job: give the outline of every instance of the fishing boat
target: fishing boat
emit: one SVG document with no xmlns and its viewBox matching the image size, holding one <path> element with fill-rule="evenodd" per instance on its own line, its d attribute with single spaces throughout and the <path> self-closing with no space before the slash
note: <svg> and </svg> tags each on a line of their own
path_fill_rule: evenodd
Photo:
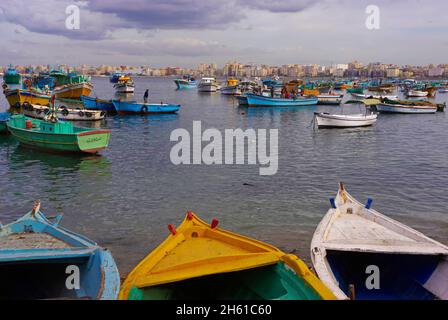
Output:
<svg viewBox="0 0 448 320">
<path fill-rule="evenodd" d="M 128 101 L 112 100 L 114 106 L 117 113 L 121 115 L 142 114 L 171 114 L 176 113 L 181 109 L 181 105 L 168 104 L 164 103 L 156 104 L 143 103 L 139 103 L 136 101 Z"/>
<path fill-rule="evenodd" d="M 4 90 L 4 94 L 11 108 L 20 108 L 25 102 L 31 104 L 45 105 L 49 105 L 50 103 L 51 96 L 40 92 L 36 90 L 8 89 Z"/>
<path fill-rule="evenodd" d="M 0 272 L 1 276 L 0 289 L 0 300 L 27 300 L 42 299 L 71 300 L 76 299 L 87 300 L 115 300 L 118 296 L 120 284 L 120 276 L 115 262 L 110 252 L 106 249 L 101 248 L 98 244 L 81 235 L 75 233 L 60 226 L 62 215 L 54 217 L 46 217 L 40 210 L 40 203 L 36 202 L 32 210 L 15 222 L 2 226 L 0 223 Z M 78 288 L 75 281 L 71 281 L 70 276 L 77 275 L 80 279 Z"/>
<path fill-rule="evenodd" d="M 228 79 L 225 86 L 221 88 L 220 92 L 224 95 L 231 95 L 235 96 L 237 95 L 241 95 L 241 89 L 239 88 L 239 84 L 237 79 Z"/>
<path fill-rule="evenodd" d="M 438 106 L 433 104 L 422 105 L 420 104 L 403 104 L 403 102 L 399 102 L 393 103 L 393 101 L 386 102 L 382 102 L 376 106 L 377 111 L 383 113 L 392 113 L 415 114 L 432 114 L 438 112 Z"/>
<path fill-rule="evenodd" d="M 12 65 L 9 65 L 8 69 L 6 71 L 3 76 L 4 83 L 5 83 L 8 85 L 15 85 L 20 84 L 21 76 L 17 71 Z"/>
<path fill-rule="evenodd" d="M 0 115 L 0 134 L 4 134 L 8 132 L 7 127 L 7 122 L 8 122 L 10 118 L 10 114 L 6 112 L 1 112 Z"/>
<path fill-rule="evenodd" d="M 448 88 L 442 88 L 441 90 L 440 88 L 438 92 L 441 93 L 448 93 Z"/>
<path fill-rule="evenodd" d="M 318 102 L 318 98 L 314 97 L 309 98 L 305 98 L 299 97 L 295 99 L 289 99 L 277 98 L 267 97 L 251 94 L 246 94 L 248 105 L 251 107 L 292 107 L 303 106 L 316 105 Z"/>
<path fill-rule="evenodd" d="M 98 121 L 104 119 L 106 112 L 97 110 L 88 110 L 81 108 L 71 108 L 61 105 L 56 109 L 57 119 L 65 121 Z M 24 114 L 26 116 L 37 119 L 44 119 L 49 115 L 51 111 L 50 107 L 45 106 L 33 105 L 26 104 L 23 108 Z"/>
<path fill-rule="evenodd" d="M 412 90 L 410 90 L 405 94 L 409 97 L 427 97 L 429 93 L 426 91 Z"/>
<path fill-rule="evenodd" d="M 119 71 L 116 71 L 118 72 L 114 72 L 111 76 L 110 79 L 109 79 L 111 83 L 118 83 L 119 79 L 123 76 L 123 73 Z"/>
<path fill-rule="evenodd" d="M 135 85 L 133 81 L 130 77 L 123 76 L 121 77 L 120 77 L 118 81 L 114 86 L 115 91 L 119 94 L 134 93 L 135 89 Z"/>
<path fill-rule="evenodd" d="M 116 112 L 115 108 L 112 102 L 112 100 L 105 100 L 91 97 L 87 96 L 81 96 L 81 100 L 83 103 L 85 108 L 91 110 L 97 110 L 104 111 L 110 113 Z"/>
<path fill-rule="evenodd" d="M 385 84 L 387 85 L 371 86 L 367 88 L 367 89 L 372 92 L 389 92 L 389 93 L 394 91 L 395 87 L 395 85 L 391 84 Z"/>
<path fill-rule="evenodd" d="M 241 96 L 236 96 L 239 106 L 248 106 L 248 102 L 247 97 L 246 95 L 239 95 Z"/>
<path fill-rule="evenodd" d="M 215 78 L 207 77 L 203 78 L 202 78 L 198 85 L 198 91 L 201 92 L 215 92 L 219 90 L 220 88 L 219 84 L 218 83 Z"/>
<path fill-rule="evenodd" d="M 62 153 L 86 153 L 95 154 L 107 147 L 110 139 L 111 131 L 103 129 L 99 130 L 79 127 L 75 126 L 70 122 L 62 121 L 58 121 L 54 111 L 43 120 L 34 119 L 21 115 L 13 115 L 7 124 L 8 129 L 13 136 L 24 146 L 49 152 Z"/>
<path fill-rule="evenodd" d="M 323 105 L 340 105 L 343 99 L 344 95 L 330 94 L 320 94 L 318 95 L 317 96 L 318 100 L 318 104 Z"/>
<path fill-rule="evenodd" d="M 59 99 L 63 98 L 80 100 L 80 97 L 84 95 L 85 96 L 89 96 L 92 90 L 93 90 L 93 86 L 91 83 L 87 82 L 86 82 L 81 83 L 67 84 L 54 88 L 53 94 L 54 93 L 56 98 Z"/>
<path fill-rule="evenodd" d="M 448 299 L 448 247 L 403 224 L 383 215 L 372 209 L 372 202 L 370 198 L 365 205 L 359 202 L 347 192 L 341 183 L 336 199 L 331 199 L 331 208 L 320 223 L 314 234 L 311 245 L 311 256 L 314 268 L 320 278 L 335 295 L 339 299 L 380 300 L 407 300 Z M 378 277 L 374 287 L 367 286 L 369 276 L 376 271 L 371 271 L 376 269 Z"/>
<path fill-rule="evenodd" d="M 336 114 L 322 113 L 315 112 L 315 124 L 320 128 L 348 128 L 361 127 L 372 126 L 377 120 L 378 114 L 346 114 L 348 115 L 340 114 Z"/>
<path fill-rule="evenodd" d="M 174 81 L 178 90 L 188 89 L 192 89 L 197 87 L 198 83 L 194 78 L 188 75 L 180 79 L 175 79 Z"/>
<path fill-rule="evenodd" d="M 162 244 L 148 255 L 128 276 L 120 290 L 119 299 L 126 300 L 255 300 L 307 300 L 334 299 L 333 295 L 315 276 L 297 256 L 285 253 L 270 245 L 218 228 L 218 222 L 215 218 L 210 225 L 200 219 L 193 212 L 188 212 L 182 224 L 177 229 L 172 225 L 168 226 L 172 234 Z"/>
<path fill-rule="evenodd" d="M 349 88 L 346 90 L 348 94 L 349 93 L 362 94 L 364 93 L 364 88 L 362 87 L 355 87 L 353 88 Z"/>
<path fill-rule="evenodd" d="M 359 99 L 366 99 L 370 98 L 377 99 L 381 99 L 398 100 L 399 98 L 399 97 L 395 95 L 373 95 L 365 94 L 351 93 L 352 96 Z"/>
</svg>

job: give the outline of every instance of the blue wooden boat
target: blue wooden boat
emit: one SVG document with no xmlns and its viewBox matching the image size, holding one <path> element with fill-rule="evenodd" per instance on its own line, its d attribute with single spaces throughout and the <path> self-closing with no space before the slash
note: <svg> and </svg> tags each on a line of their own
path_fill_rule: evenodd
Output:
<svg viewBox="0 0 448 320">
<path fill-rule="evenodd" d="M 189 89 L 197 88 L 198 83 L 197 80 L 196 80 L 190 76 L 186 76 L 181 79 L 175 79 L 174 81 L 178 90 Z"/>
<path fill-rule="evenodd" d="M 115 108 L 118 114 L 122 115 L 137 114 L 171 114 L 176 113 L 181 109 L 181 105 L 166 104 L 162 103 L 158 104 L 140 103 L 133 101 L 128 101 L 112 100 Z"/>
<path fill-rule="evenodd" d="M 112 113 L 116 112 L 115 108 L 111 100 L 104 100 L 87 96 L 82 95 L 81 97 L 81 101 L 83 102 L 85 109 L 106 111 L 107 112 Z"/>
<path fill-rule="evenodd" d="M 318 102 L 318 98 L 314 97 L 310 98 L 301 98 L 301 97 L 294 99 L 287 99 L 267 97 L 251 94 L 246 94 L 247 102 L 250 107 L 292 107 L 303 106 L 316 105 Z"/>
<path fill-rule="evenodd" d="M 346 191 L 342 183 L 336 198 L 331 199 L 331 207 L 317 228 L 311 243 L 311 256 L 314 268 L 321 281 L 340 299 L 377 300 L 448 300 L 448 247 L 403 224 L 388 217 L 372 209 L 372 200 L 370 199 L 364 204 L 358 201 Z"/>
<path fill-rule="evenodd" d="M 1 112 L 3 113 L 0 113 L 0 134 L 3 134 L 8 132 L 7 127 L 7 122 L 8 122 L 10 118 L 10 114 L 5 112 Z"/>
<path fill-rule="evenodd" d="M 24 300 L 33 299 L 89 299 L 116 300 L 120 285 L 120 276 L 114 260 L 109 251 L 100 247 L 94 242 L 84 237 L 59 226 L 61 215 L 48 219 L 40 210 L 40 203 L 36 202 L 34 209 L 13 223 L 4 226 L 0 225 L 0 299 Z"/>
<path fill-rule="evenodd" d="M 235 96 L 238 102 L 239 106 L 248 106 L 248 102 L 247 97 L 246 95 L 242 95 L 238 96 Z"/>
</svg>

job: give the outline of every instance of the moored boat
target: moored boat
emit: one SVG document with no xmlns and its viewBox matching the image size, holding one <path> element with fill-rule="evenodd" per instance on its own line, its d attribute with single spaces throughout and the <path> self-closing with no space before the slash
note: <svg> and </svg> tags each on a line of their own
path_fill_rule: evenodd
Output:
<svg viewBox="0 0 448 320">
<path fill-rule="evenodd" d="M 135 85 L 133 80 L 129 77 L 128 77 L 123 76 L 119 78 L 118 82 L 114 84 L 114 88 L 117 94 L 118 93 L 119 94 L 134 93 L 135 89 Z"/>
<path fill-rule="evenodd" d="M 392 103 L 386 103 L 382 102 L 376 106 L 377 111 L 383 113 L 392 113 L 415 114 L 432 114 L 438 112 L 438 107 L 435 105 L 415 105 Z"/>
<path fill-rule="evenodd" d="M 198 85 L 198 91 L 201 92 L 215 92 L 219 90 L 221 88 L 215 78 L 207 77 L 203 77 L 205 78 L 202 78 Z"/>
<path fill-rule="evenodd" d="M 337 197 L 331 200 L 331 207 L 315 231 L 311 245 L 311 256 L 314 268 L 320 278 L 335 295 L 339 299 L 380 300 L 409 300 L 448 299 L 448 247 L 405 225 L 383 215 L 372 209 L 372 202 L 370 198 L 364 206 L 350 195 L 341 183 Z M 375 273 L 377 277 L 371 277 Z"/>
<path fill-rule="evenodd" d="M 221 88 L 220 92 L 224 95 L 241 95 L 241 89 L 239 88 L 239 84 L 237 79 L 228 79 L 225 86 Z"/>
<path fill-rule="evenodd" d="M 7 124 L 9 132 L 23 145 L 30 148 L 38 149 L 49 152 L 62 153 L 89 153 L 94 154 L 107 148 L 110 139 L 111 131 L 103 129 L 99 130 L 79 127 L 75 126 L 70 122 L 60 121 L 54 118 L 50 121 L 29 118 L 23 115 L 13 115 Z"/>
<path fill-rule="evenodd" d="M 92 90 L 93 90 L 93 86 L 91 83 L 85 82 L 83 83 L 76 83 L 63 85 L 55 88 L 54 91 L 55 97 L 58 99 L 62 98 L 71 99 L 75 99 L 80 100 L 80 97 L 84 95 L 85 96 L 89 96 Z"/>
<path fill-rule="evenodd" d="M 56 111 L 57 117 L 59 120 L 70 121 L 98 121 L 104 119 L 106 111 L 94 110 L 88 110 L 81 108 L 70 108 L 60 104 Z M 23 111 L 24 115 L 32 118 L 39 119 L 45 119 L 51 111 L 50 107 L 45 106 L 33 105 L 28 105 L 28 104 L 24 106 Z"/>
<path fill-rule="evenodd" d="M 12 65 L 9 65 L 8 69 L 6 71 L 3 76 L 4 83 L 5 83 L 8 85 L 15 85 L 20 84 L 21 76 L 17 71 Z"/>
<path fill-rule="evenodd" d="M 49 105 L 50 103 L 51 96 L 46 94 L 41 93 L 36 90 L 32 90 L 10 89 L 4 90 L 4 94 L 11 108 L 20 108 L 25 102 L 31 104 L 45 105 Z"/>
<path fill-rule="evenodd" d="M 239 95 L 241 96 L 236 96 L 238 103 L 241 106 L 248 106 L 248 102 L 247 97 L 246 95 Z"/>
<path fill-rule="evenodd" d="M 40 210 L 40 203 L 37 202 L 32 210 L 16 221 L 8 225 L 0 226 L 0 266 L 1 282 L 0 299 L 18 300 L 41 299 L 82 299 L 115 300 L 118 295 L 120 284 L 120 276 L 115 262 L 110 252 L 87 238 L 59 226 L 62 215 L 52 218 L 47 218 Z M 70 280 L 70 275 L 77 275 L 79 280 L 79 288 L 77 282 Z"/>
<path fill-rule="evenodd" d="M 318 104 L 323 105 L 340 105 L 343 99 L 344 95 L 330 94 L 320 94 L 318 95 L 317 96 L 318 100 Z"/>
<path fill-rule="evenodd" d="M 270 245 L 218 228 L 218 221 L 214 219 L 211 225 L 201 220 L 194 214 L 189 212 L 181 225 L 176 229 L 171 224 L 169 227 L 171 234 L 162 244 L 148 255 L 128 276 L 120 290 L 119 299 L 126 300 L 175 300 L 179 299 L 234 300 L 306 300 L 335 299 L 330 291 L 323 285 L 297 256 L 285 253 Z"/>
<path fill-rule="evenodd" d="M 373 98 L 374 99 L 385 99 L 394 100 L 398 100 L 398 96 L 394 95 L 371 95 L 367 94 L 351 93 L 352 96 L 356 98 L 363 99 Z"/>
<path fill-rule="evenodd" d="M 10 114 L 6 112 L 0 112 L 0 134 L 3 134 L 8 132 L 7 129 L 7 122 L 8 122 L 10 118 Z"/>
<path fill-rule="evenodd" d="M 181 109 L 181 105 L 168 104 L 162 103 L 158 104 L 144 103 L 139 103 L 135 101 L 128 101 L 112 100 L 114 106 L 118 114 L 122 115 L 135 114 L 171 114 L 176 113 Z"/>
<path fill-rule="evenodd" d="M 198 83 L 195 79 L 190 76 L 184 76 L 183 78 L 179 79 L 175 79 L 174 81 L 178 90 L 187 89 L 192 89 L 197 87 Z"/>
<path fill-rule="evenodd" d="M 292 107 L 303 106 L 316 105 L 318 102 L 318 98 L 314 97 L 308 98 L 304 98 L 300 97 L 295 99 L 289 99 L 277 98 L 267 97 L 251 94 L 246 95 L 248 105 L 251 107 Z"/>
<path fill-rule="evenodd" d="M 346 114 L 348 115 L 341 114 L 315 113 L 315 124 L 320 128 L 343 128 L 364 127 L 373 125 L 377 121 L 378 115 L 376 114 Z"/>
<path fill-rule="evenodd" d="M 426 91 L 413 90 L 409 90 L 407 93 L 407 96 L 410 97 L 427 97 L 429 93 Z"/>
<path fill-rule="evenodd" d="M 81 96 L 81 101 L 83 102 L 84 106 L 86 109 L 95 110 L 99 110 L 111 113 L 116 112 L 115 108 L 112 102 L 112 100 L 105 100 L 87 96 Z"/>
</svg>

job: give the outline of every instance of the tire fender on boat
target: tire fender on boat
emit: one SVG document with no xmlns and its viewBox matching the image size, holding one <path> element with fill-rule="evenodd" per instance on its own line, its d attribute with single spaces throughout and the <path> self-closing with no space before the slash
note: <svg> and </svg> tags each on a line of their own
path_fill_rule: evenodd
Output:
<svg viewBox="0 0 448 320">
<path fill-rule="evenodd" d="M 85 112 L 86 117 L 90 117 L 88 118 L 92 117 L 92 113 L 90 112 Z"/>
<path fill-rule="evenodd" d="M 79 111 L 79 113 L 78 113 L 80 117 L 84 117 L 84 112 L 83 111 Z"/>
</svg>

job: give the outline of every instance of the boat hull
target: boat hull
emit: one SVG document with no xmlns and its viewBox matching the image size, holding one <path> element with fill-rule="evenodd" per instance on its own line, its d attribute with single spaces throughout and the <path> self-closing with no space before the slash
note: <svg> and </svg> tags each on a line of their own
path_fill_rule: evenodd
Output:
<svg viewBox="0 0 448 320">
<path fill-rule="evenodd" d="M 340 105 L 343 99 L 343 95 L 339 96 L 325 95 L 319 95 L 317 96 L 318 100 L 318 104 L 323 105 Z"/>
<path fill-rule="evenodd" d="M 73 99 L 80 100 L 81 96 L 89 96 L 93 88 L 92 84 L 88 83 L 79 83 L 77 84 L 70 84 L 55 88 L 54 91 L 55 97 L 58 99 Z"/>
<path fill-rule="evenodd" d="M 247 99 L 249 107 L 291 107 L 306 106 L 315 105 L 319 102 L 317 98 L 308 98 L 290 99 L 272 98 L 260 96 L 252 95 L 247 95 Z"/>
<path fill-rule="evenodd" d="M 7 122 L 9 121 L 10 115 L 11 114 L 4 112 L 6 113 L 0 113 L 0 134 L 4 134 L 8 133 L 7 126 Z"/>
<path fill-rule="evenodd" d="M 376 106 L 377 111 L 383 113 L 390 113 L 411 114 L 433 114 L 437 112 L 437 107 L 435 106 L 414 106 L 398 105 L 384 104 L 380 104 Z"/>
<path fill-rule="evenodd" d="M 111 134 L 111 130 L 90 130 L 86 129 L 83 131 L 78 130 L 74 132 L 64 134 L 62 133 L 51 133 L 30 129 L 26 129 L 25 124 L 26 117 L 14 117 L 7 124 L 9 132 L 23 145 L 27 147 L 54 153 L 86 153 L 95 154 L 103 150 L 108 146 Z M 36 127 L 41 126 L 41 120 L 31 120 Z"/>
<path fill-rule="evenodd" d="M 86 109 L 95 110 L 99 110 L 111 113 L 116 112 L 115 108 L 112 102 L 113 101 L 109 101 L 90 97 L 86 96 L 81 96 L 81 101 L 83 102 L 84 106 Z"/>
<path fill-rule="evenodd" d="M 238 104 L 241 106 L 248 106 L 248 101 L 246 96 L 244 95 L 240 95 L 242 96 L 237 96 Z"/>
<path fill-rule="evenodd" d="M 132 84 L 126 84 L 118 83 L 114 85 L 115 91 L 116 93 L 120 94 L 125 93 L 123 94 L 130 93 L 134 93 L 135 89 L 135 86 Z"/>
<path fill-rule="evenodd" d="M 105 111 L 91 110 L 86 110 L 66 108 L 60 107 L 57 112 L 57 116 L 59 120 L 68 121 L 98 121 L 104 119 L 105 115 Z M 49 112 L 50 111 L 49 107 L 46 107 L 34 105 L 32 108 L 24 108 L 24 115 L 32 118 L 39 119 L 44 119 Z"/>
<path fill-rule="evenodd" d="M 364 127 L 371 126 L 376 123 L 377 119 L 377 115 L 351 115 L 347 116 L 341 115 L 333 115 L 321 113 L 315 113 L 316 123 L 319 128 L 343 128 Z"/>
<path fill-rule="evenodd" d="M 220 89 L 221 94 L 226 95 L 241 95 L 241 91 L 238 86 L 232 86 L 228 87 L 224 87 Z"/>
<path fill-rule="evenodd" d="M 197 88 L 197 81 L 178 80 L 174 80 L 175 83 L 178 90 L 188 89 L 192 89 Z"/>
<path fill-rule="evenodd" d="M 114 107 L 118 114 L 122 115 L 143 114 L 172 114 L 176 113 L 180 110 L 181 106 L 180 105 L 162 104 L 146 104 L 142 103 L 113 100 Z"/>
<path fill-rule="evenodd" d="M 22 106 L 26 102 L 30 104 L 42 105 L 46 106 L 50 104 L 50 96 L 27 90 L 14 89 L 12 90 L 5 90 L 4 93 L 7 100 L 10 106 L 10 107 L 14 108 Z"/>
</svg>

